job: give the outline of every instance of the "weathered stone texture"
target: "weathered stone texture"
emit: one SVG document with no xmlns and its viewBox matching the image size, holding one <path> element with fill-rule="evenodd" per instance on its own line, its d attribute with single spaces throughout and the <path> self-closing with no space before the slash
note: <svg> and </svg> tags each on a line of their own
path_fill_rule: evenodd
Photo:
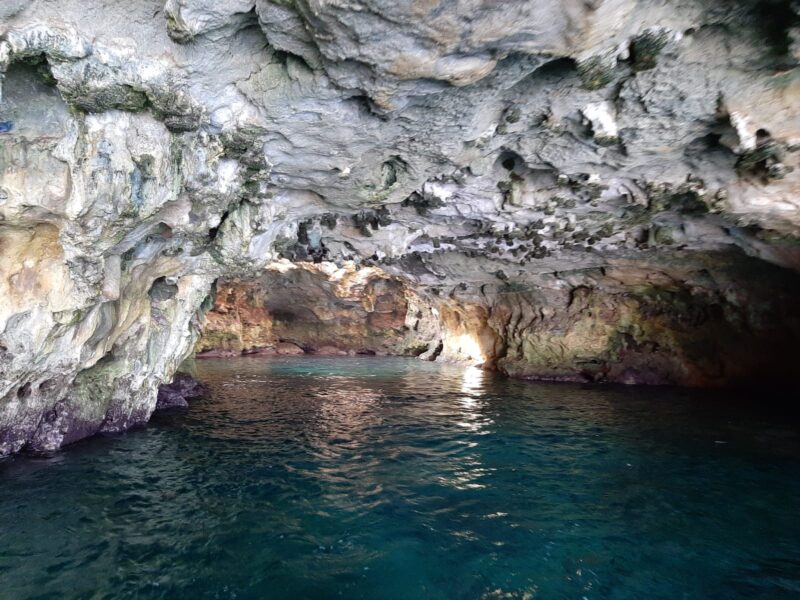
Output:
<svg viewBox="0 0 800 600">
<path fill-rule="evenodd" d="M 97 431 L 116 431 L 147 419 L 156 406 L 156 392 L 193 348 L 214 280 L 259 280 L 276 260 L 381 267 L 381 281 L 400 281 L 408 292 L 405 318 L 379 307 L 361 313 L 375 331 L 392 331 L 423 358 L 476 360 L 520 376 L 721 385 L 753 373 L 786 374 L 783 351 L 798 339 L 797 310 L 792 301 L 800 265 L 800 99 L 797 3 L 790 0 L 567 0 L 329 1 L 313 0 L 10 0 L 0 8 L 0 454 L 54 448 Z M 238 351 L 289 335 L 253 312 L 230 345 Z M 337 335 L 367 335 L 355 321 L 326 330 L 311 328 L 298 344 L 338 347 Z M 742 347 L 773 350 L 768 370 Z"/>
</svg>

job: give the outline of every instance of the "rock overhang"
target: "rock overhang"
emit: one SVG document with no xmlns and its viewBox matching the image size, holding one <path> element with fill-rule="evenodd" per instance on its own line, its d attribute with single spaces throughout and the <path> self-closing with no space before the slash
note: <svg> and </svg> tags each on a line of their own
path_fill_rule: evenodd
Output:
<svg viewBox="0 0 800 600">
<path fill-rule="evenodd" d="M 0 70 L 5 74 L 0 109 L 0 224 L 3 281 L 7 291 L 0 336 L 0 451 L 52 448 L 92 430 L 117 430 L 146 419 L 155 406 L 155 391 L 194 346 L 212 283 L 220 278 L 254 281 L 276 260 L 379 268 L 415 293 L 432 357 L 474 360 L 477 354 L 494 368 L 522 376 L 716 385 L 734 382 L 765 367 L 733 347 L 747 343 L 773 356 L 789 353 L 800 329 L 793 304 L 800 258 L 800 151 L 796 45 L 798 18 L 790 2 L 769 2 L 767 20 L 755 18 L 763 3 L 654 2 L 636 1 L 585 3 L 517 0 L 501 4 L 356 2 L 182 1 L 103 4 L 89 22 L 86 2 L 9 4 L 0 22 Z M 777 357 L 769 374 L 787 370 Z"/>
</svg>

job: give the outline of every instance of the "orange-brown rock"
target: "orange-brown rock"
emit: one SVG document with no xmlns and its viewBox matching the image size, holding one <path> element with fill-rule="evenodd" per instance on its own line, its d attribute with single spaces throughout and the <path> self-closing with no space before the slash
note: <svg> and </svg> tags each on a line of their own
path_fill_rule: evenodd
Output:
<svg viewBox="0 0 800 600">
<path fill-rule="evenodd" d="M 471 361 L 516 377 L 562 381 L 597 381 L 636 384 L 668 384 L 709 387 L 754 383 L 792 384 L 792 369 L 800 327 L 796 299 L 800 293 L 800 278 L 741 256 L 737 264 L 726 264 L 724 255 L 705 256 L 704 265 L 688 261 L 658 268 L 645 262 L 619 261 L 603 271 L 566 274 L 547 287 L 496 286 L 480 296 L 451 297 L 438 303 L 440 358 Z"/>
<path fill-rule="evenodd" d="M 294 264 L 276 263 L 259 277 L 251 280 L 223 280 L 218 283 L 213 309 L 206 314 L 203 332 L 196 346 L 197 355 L 207 356 L 211 353 L 227 352 L 235 354 L 269 353 L 272 347 L 280 354 L 287 343 L 315 354 L 340 355 L 351 353 L 367 353 L 396 354 L 403 353 L 407 335 L 406 321 L 407 303 L 403 284 L 378 269 L 348 265 L 338 268 L 330 264 L 317 265 L 309 263 Z"/>
<path fill-rule="evenodd" d="M 198 341 L 196 348 L 198 354 L 207 355 L 211 353 L 233 355 L 247 353 L 274 346 L 276 339 L 273 333 L 272 318 L 269 312 L 260 302 L 260 290 L 256 282 L 237 282 L 233 284 L 223 282 L 218 284 L 214 302 L 214 308 L 206 314 L 203 335 Z"/>
</svg>

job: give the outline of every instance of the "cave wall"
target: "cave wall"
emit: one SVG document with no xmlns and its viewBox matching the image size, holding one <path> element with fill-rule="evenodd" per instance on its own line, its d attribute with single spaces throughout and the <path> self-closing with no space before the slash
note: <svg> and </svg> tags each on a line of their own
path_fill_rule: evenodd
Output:
<svg viewBox="0 0 800 600">
<path fill-rule="evenodd" d="M 647 0 L 454 2 L 203 0 L 8 0 L 0 6 L 0 409 L 0 456 L 24 449 L 48 451 L 97 431 L 116 431 L 147 420 L 156 406 L 156 390 L 192 351 L 215 280 L 256 280 L 274 260 L 378 267 L 411 290 L 404 327 L 409 347 L 424 358 L 486 360 L 513 374 L 614 380 L 724 382 L 735 370 L 707 366 L 701 349 L 710 347 L 725 365 L 750 364 L 734 347 L 789 348 L 796 334 L 794 309 L 779 301 L 800 267 L 800 78 L 800 16 L 793 0 Z M 773 358 L 770 368 L 783 370 L 785 361 Z"/>
<path fill-rule="evenodd" d="M 684 262 L 670 267 L 624 261 L 599 270 L 560 274 L 547 285 L 529 289 L 518 284 L 495 286 L 479 299 L 466 296 L 445 301 L 444 347 L 453 349 L 448 355 L 464 359 L 459 343 L 473 349 L 473 358 L 482 357 L 486 366 L 516 377 L 562 381 L 607 382 L 634 384 L 661 384 L 708 387 L 762 386 L 797 387 L 793 371 L 800 337 L 800 312 L 797 308 L 800 286 L 797 274 L 744 257 L 732 257 L 723 254 L 684 258 Z M 477 332 L 472 338 L 464 339 L 464 332 Z"/>
<path fill-rule="evenodd" d="M 800 274 L 742 255 L 722 252 L 697 255 L 690 253 L 673 262 L 614 261 L 602 269 L 557 273 L 535 285 L 513 282 L 486 284 L 479 292 L 466 286 L 458 287 L 445 297 L 432 293 L 418 294 L 410 284 L 375 267 L 337 266 L 332 263 L 283 263 L 254 279 L 220 280 L 213 308 L 206 316 L 196 348 L 199 356 L 299 353 L 298 347 L 309 354 L 389 354 L 478 365 L 513 376 L 543 380 L 707 387 L 731 387 L 739 385 L 797 386 L 793 371 L 800 339 Z"/>
<path fill-rule="evenodd" d="M 198 356 L 234 356 L 244 354 L 266 354 L 289 353 L 298 348 L 310 354 L 407 354 L 408 339 L 406 323 L 408 308 L 405 286 L 398 279 L 389 277 L 379 269 L 366 267 L 360 269 L 351 264 L 340 268 L 332 264 L 299 263 L 294 265 L 285 261 L 266 270 L 260 277 L 252 279 L 222 279 L 217 282 L 213 308 L 205 315 L 202 332 L 195 349 Z"/>
</svg>

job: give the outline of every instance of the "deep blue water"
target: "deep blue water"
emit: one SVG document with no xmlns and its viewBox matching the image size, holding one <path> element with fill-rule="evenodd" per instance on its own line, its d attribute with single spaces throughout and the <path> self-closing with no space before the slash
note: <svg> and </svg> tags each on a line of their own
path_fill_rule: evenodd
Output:
<svg viewBox="0 0 800 600">
<path fill-rule="evenodd" d="M 19 457 L 0 462 L 0 599 L 36 598 L 367 598 L 372 599 L 639 598 L 799 598 L 800 594 L 800 431 L 797 417 L 769 406 L 766 394 L 744 407 L 726 395 L 661 389 L 542 384 L 504 380 L 476 370 L 403 359 L 301 358 L 283 359 L 249 358 L 200 362 L 199 373 L 213 393 L 187 410 L 158 414 L 149 426 L 123 435 L 90 439 L 49 457 Z"/>
</svg>

